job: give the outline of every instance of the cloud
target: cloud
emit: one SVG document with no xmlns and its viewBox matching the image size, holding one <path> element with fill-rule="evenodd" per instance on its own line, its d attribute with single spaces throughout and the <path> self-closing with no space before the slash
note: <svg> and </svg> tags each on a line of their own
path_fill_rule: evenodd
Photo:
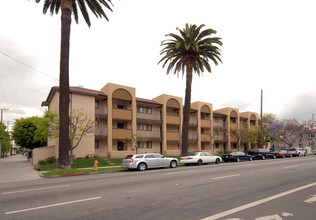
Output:
<svg viewBox="0 0 316 220">
<path fill-rule="evenodd" d="M 280 114 L 281 119 L 294 119 L 294 118 L 300 121 L 306 120 L 310 120 L 312 118 L 312 114 L 316 113 L 316 92 L 307 92 L 299 95 L 293 98 L 291 101 L 284 105 Z"/>
</svg>

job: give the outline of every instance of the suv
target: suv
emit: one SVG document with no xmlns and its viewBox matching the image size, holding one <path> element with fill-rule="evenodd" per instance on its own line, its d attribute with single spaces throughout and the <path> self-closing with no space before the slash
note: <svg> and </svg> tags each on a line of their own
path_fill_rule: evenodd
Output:
<svg viewBox="0 0 316 220">
<path fill-rule="evenodd" d="M 248 152 L 248 154 L 253 156 L 255 160 L 256 159 L 260 159 L 265 160 L 266 158 L 270 158 L 275 159 L 276 157 L 276 153 L 267 149 L 261 148 L 257 148 L 259 149 L 253 149 Z"/>
<path fill-rule="evenodd" d="M 298 156 L 298 157 L 302 156 L 306 156 L 306 150 L 304 148 L 298 147 L 294 147 L 287 150 L 287 151 L 291 153 L 293 157 L 294 156 Z"/>
<path fill-rule="evenodd" d="M 126 156 L 126 158 L 122 160 L 121 167 L 123 168 L 132 169 L 136 169 L 140 171 L 143 171 L 150 168 L 159 168 L 166 167 L 175 168 L 178 166 L 178 162 L 177 158 L 173 158 L 165 157 L 163 155 L 156 153 L 148 153 L 146 154 L 140 154 L 130 155 Z"/>
</svg>

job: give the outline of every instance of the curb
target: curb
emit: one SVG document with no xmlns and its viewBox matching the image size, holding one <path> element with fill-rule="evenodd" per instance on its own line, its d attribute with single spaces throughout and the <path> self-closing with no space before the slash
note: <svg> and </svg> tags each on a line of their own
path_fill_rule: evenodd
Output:
<svg viewBox="0 0 316 220">
<path fill-rule="evenodd" d="M 74 174 L 66 174 L 58 175 L 54 175 L 46 176 L 42 174 L 46 172 L 47 171 L 43 171 L 39 173 L 40 177 L 45 178 L 54 178 L 65 177 L 76 176 L 87 175 L 102 174 L 104 173 L 117 172 L 122 170 L 115 170 L 111 171 L 107 171 L 93 172 L 82 173 Z"/>
</svg>

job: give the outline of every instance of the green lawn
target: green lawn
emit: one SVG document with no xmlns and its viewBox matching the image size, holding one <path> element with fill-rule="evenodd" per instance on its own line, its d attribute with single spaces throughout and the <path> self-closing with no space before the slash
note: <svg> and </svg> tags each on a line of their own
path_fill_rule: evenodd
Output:
<svg viewBox="0 0 316 220">
<path fill-rule="evenodd" d="M 84 168 L 93 167 L 94 165 L 94 161 L 97 160 L 98 162 L 98 167 L 109 166 L 120 166 L 122 159 L 114 158 L 107 159 L 103 159 L 97 158 L 99 159 L 93 158 L 78 158 L 80 159 L 75 159 L 72 165 L 71 164 L 71 168 L 76 169 L 80 168 Z M 47 164 L 49 165 L 45 165 L 39 166 L 40 171 L 46 171 L 56 169 L 56 164 Z"/>
</svg>

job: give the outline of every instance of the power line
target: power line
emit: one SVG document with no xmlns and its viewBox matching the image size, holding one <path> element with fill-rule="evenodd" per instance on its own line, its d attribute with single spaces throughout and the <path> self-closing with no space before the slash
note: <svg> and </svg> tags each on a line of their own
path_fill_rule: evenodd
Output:
<svg viewBox="0 0 316 220">
<path fill-rule="evenodd" d="M 1 53 L 5 56 L 25 66 L 44 75 L 54 79 L 58 81 L 59 83 L 59 79 L 56 78 L 39 70 L 38 70 L 31 66 L 11 56 L 6 54 L 7 53 L 5 53 L 1 51 L 0 52 Z"/>
</svg>

